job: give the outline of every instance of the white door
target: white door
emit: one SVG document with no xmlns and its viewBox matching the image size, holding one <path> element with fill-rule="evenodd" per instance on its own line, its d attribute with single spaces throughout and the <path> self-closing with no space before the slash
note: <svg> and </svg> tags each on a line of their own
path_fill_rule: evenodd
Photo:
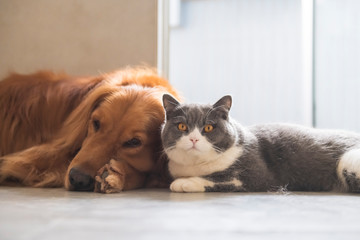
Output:
<svg viewBox="0 0 360 240">
<path fill-rule="evenodd" d="M 315 111 L 316 115 L 316 126 L 323 128 L 337 128 L 353 130 L 360 132 L 360 1 L 356 0 L 322 0 L 316 1 L 315 36 L 315 72 L 316 106 Z"/>
<path fill-rule="evenodd" d="M 169 30 L 168 48 L 169 52 L 168 65 L 169 80 L 181 91 L 188 102 L 212 103 L 225 94 L 231 94 L 233 98 L 232 116 L 245 125 L 268 122 L 287 122 L 331 128 L 340 128 L 360 131 L 360 99 L 359 95 L 360 85 L 359 45 L 360 41 L 360 1 L 354 0 L 199 0 L 176 1 L 170 0 L 170 3 L 179 2 L 179 7 L 175 8 L 175 16 L 179 15 L 178 21 Z M 174 8 L 169 13 L 174 15 Z"/>
<path fill-rule="evenodd" d="M 170 31 L 169 58 L 169 79 L 183 94 L 186 100 L 191 101 L 212 103 L 225 94 L 231 94 L 233 98 L 232 116 L 247 125 L 255 123 L 280 121 L 308 124 L 310 119 L 306 119 L 308 110 L 304 105 L 302 101 L 307 90 L 302 82 L 302 50 L 301 1 L 277 0 L 258 1 L 250 0 L 212 0 L 200 1 L 194 0 L 192 1 L 181 1 L 179 26 L 172 27 Z"/>
</svg>

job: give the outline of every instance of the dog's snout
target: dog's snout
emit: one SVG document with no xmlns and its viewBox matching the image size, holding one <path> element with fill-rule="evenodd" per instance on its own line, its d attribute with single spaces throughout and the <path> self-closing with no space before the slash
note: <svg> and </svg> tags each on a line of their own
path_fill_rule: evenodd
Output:
<svg viewBox="0 0 360 240">
<path fill-rule="evenodd" d="M 72 168 L 69 173 L 69 181 L 72 187 L 72 190 L 79 191 L 93 191 L 94 187 L 94 180 L 91 176 L 87 174 L 82 172 L 76 168 Z"/>
</svg>

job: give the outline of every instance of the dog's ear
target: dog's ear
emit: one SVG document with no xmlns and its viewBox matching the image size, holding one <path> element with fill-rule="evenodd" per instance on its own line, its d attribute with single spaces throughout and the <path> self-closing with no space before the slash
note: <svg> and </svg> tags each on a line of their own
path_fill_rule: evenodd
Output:
<svg viewBox="0 0 360 240">
<path fill-rule="evenodd" d="M 98 107 L 105 98 L 115 92 L 117 88 L 110 85 L 104 84 L 94 88 L 84 99 L 81 103 L 71 114 L 66 120 L 61 130 L 59 136 L 57 136 L 57 141 L 62 141 L 70 148 L 75 151 L 76 151 L 80 148 L 83 141 L 86 137 L 88 128 L 89 120 L 93 111 Z"/>
</svg>

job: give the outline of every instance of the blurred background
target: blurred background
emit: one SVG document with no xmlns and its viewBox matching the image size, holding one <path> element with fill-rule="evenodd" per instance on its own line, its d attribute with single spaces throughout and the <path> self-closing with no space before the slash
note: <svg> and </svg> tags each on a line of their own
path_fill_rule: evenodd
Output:
<svg viewBox="0 0 360 240">
<path fill-rule="evenodd" d="M 41 0 L 0 0 L 0 76 L 2 77 L 10 71 L 25 73 L 33 72 L 40 69 L 48 69 L 56 71 L 64 71 L 71 74 L 84 75 L 97 74 L 104 72 L 111 71 L 124 66 L 145 63 L 156 67 L 157 55 L 157 0 Z"/>
<path fill-rule="evenodd" d="M 360 131 L 360 1 L 356 0 L 130 0 L 51 0 L 0 0 L 0 76 L 4 77 L 9 71 L 28 73 L 40 69 L 49 69 L 81 75 L 97 74 L 130 65 L 146 64 L 150 66 L 157 66 L 161 74 L 168 78 L 189 102 L 213 103 L 225 94 L 231 94 L 233 98 L 232 116 L 245 125 L 268 122 L 288 122 L 323 128 L 336 128 Z"/>
</svg>

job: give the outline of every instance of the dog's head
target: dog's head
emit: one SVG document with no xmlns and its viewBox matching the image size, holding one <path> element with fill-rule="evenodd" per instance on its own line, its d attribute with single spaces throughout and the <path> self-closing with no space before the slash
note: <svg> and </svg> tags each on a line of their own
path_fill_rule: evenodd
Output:
<svg viewBox="0 0 360 240">
<path fill-rule="evenodd" d="M 94 178 L 98 170 L 112 159 L 119 161 L 123 161 L 138 171 L 146 173 L 152 171 L 158 158 L 161 153 L 160 127 L 164 120 L 164 112 L 161 102 L 161 97 L 165 90 L 164 88 L 146 87 L 137 84 L 122 86 L 116 86 L 108 83 L 95 89 L 77 109 L 73 115 L 68 119 L 67 124 L 71 132 L 64 133 L 73 137 L 68 141 L 74 143 L 72 147 L 74 156 L 68 168 L 65 178 L 65 187 L 70 190 L 92 191 L 94 187 Z M 85 184 L 76 182 L 70 175 L 75 172 L 79 173 L 89 179 Z M 79 119 L 87 119 L 83 121 L 79 121 Z"/>
</svg>

